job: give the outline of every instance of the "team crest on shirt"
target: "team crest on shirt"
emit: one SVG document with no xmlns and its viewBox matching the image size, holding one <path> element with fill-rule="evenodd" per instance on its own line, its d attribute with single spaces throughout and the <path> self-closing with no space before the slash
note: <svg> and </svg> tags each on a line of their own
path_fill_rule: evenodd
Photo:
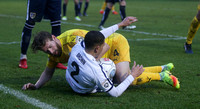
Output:
<svg viewBox="0 0 200 109">
<path fill-rule="evenodd" d="M 30 18 L 33 19 L 36 17 L 36 13 L 32 12 L 30 12 Z"/>
<path fill-rule="evenodd" d="M 109 88 L 110 86 L 109 82 L 106 80 L 102 85 L 105 89 Z"/>
<path fill-rule="evenodd" d="M 76 42 L 75 40 L 76 43 L 80 42 L 84 40 L 84 38 L 80 36 L 76 36 Z"/>
</svg>

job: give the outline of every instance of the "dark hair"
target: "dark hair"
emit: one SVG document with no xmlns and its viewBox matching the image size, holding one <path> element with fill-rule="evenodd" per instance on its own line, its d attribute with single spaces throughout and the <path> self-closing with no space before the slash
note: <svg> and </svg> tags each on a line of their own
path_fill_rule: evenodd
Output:
<svg viewBox="0 0 200 109">
<path fill-rule="evenodd" d="M 85 35 L 85 39 L 84 40 L 86 49 L 92 49 L 97 45 L 102 45 L 104 42 L 105 37 L 104 36 L 101 32 L 97 31 L 90 31 Z"/>
<path fill-rule="evenodd" d="M 41 50 L 43 46 L 44 47 L 46 43 L 46 41 L 51 40 L 49 41 L 53 40 L 52 37 L 52 35 L 48 32 L 42 31 L 38 33 L 35 35 L 32 45 L 31 46 L 31 47 L 34 53 L 38 52 L 37 51 L 37 50 Z"/>
</svg>

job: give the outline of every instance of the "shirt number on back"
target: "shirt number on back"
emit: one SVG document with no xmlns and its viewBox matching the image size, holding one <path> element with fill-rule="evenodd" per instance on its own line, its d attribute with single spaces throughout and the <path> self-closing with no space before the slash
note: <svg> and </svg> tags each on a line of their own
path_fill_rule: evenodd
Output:
<svg viewBox="0 0 200 109">
<path fill-rule="evenodd" d="M 71 77 L 78 83 L 79 83 L 78 80 L 75 79 L 74 76 L 79 74 L 79 66 L 78 65 L 74 60 L 71 65 L 74 67 L 75 67 L 76 70 L 71 72 Z"/>
<path fill-rule="evenodd" d="M 114 51 L 114 56 L 119 56 L 119 53 L 116 48 Z"/>
</svg>

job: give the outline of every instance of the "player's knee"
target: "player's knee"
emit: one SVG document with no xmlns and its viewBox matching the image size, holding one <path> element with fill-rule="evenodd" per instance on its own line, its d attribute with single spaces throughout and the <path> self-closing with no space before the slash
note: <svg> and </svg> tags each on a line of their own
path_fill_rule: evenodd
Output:
<svg viewBox="0 0 200 109">
<path fill-rule="evenodd" d="M 25 24 L 25 28 L 32 30 L 34 28 L 35 24 L 35 22 L 31 20 L 27 20 Z"/>
<path fill-rule="evenodd" d="M 60 26 L 61 25 L 61 21 L 59 20 L 52 20 L 51 22 L 51 26 L 55 26 L 53 27 L 57 26 Z"/>
<path fill-rule="evenodd" d="M 34 25 L 33 26 L 35 25 L 35 21 L 33 20 L 26 20 L 26 23 L 30 25 Z"/>
</svg>

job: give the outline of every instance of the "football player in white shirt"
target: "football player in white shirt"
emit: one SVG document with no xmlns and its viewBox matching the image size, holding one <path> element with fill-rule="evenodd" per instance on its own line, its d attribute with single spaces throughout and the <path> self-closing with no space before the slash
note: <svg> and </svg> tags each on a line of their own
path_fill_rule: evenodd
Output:
<svg viewBox="0 0 200 109">
<path fill-rule="evenodd" d="M 137 21 L 138 20 L 134 17 L 126 17 L 121 23 L 114 25 L 99 32 L 100 31 L 91 31 L 86 34 L 84 41 L 81 42 L 75 45 L 72 49 L 72 50 L 68 63 L 68 68 L 66 72 L 66 79 L 69 84 L 74 91 L 78 93 L 84 94 L 91 93 L 95 92 L 97 88 L 99 88 L 110 95 L 114 97 L 117 97 L 121 95 L 128 87 L 134 80 L 134 79 L 140 75 L 141 75 L 144 70 L 142 64 L 141 66 L 137 65 L 136 65 L 135 61 L 134 64 L 131 70 L 131 74 L 122 82 L 116 87 L 114 86 L 112 82 L 106 75 L 102 68 L 98 63 L 96 60 L 99 56 L 100 58 L 103 51 L 103 47 L 105 43 L 105 38 L 106 38 L 117 30 L 121 27 L 130 25 L 132 23 Z"/>
</svg>

